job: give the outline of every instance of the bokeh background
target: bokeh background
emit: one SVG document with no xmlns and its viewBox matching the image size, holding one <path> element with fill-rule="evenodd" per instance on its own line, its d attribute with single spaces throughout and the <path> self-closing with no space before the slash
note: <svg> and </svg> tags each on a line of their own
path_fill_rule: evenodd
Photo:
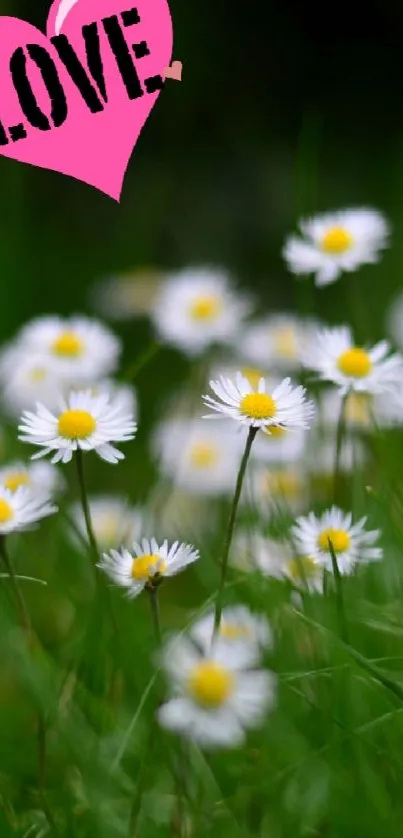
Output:
<svg viewBox="0 0 403 838">
<path fill-rule="evenodd" d="M 371 294 L 366 298 L 374 332 L 381 330 L 380 309 L 400 283 L 401 229 L 403 178 L 403 10 L 397 5 L 371 0 L 364 5 L 344 0 L 329 8 L 316 1 L 271 3 L 204 0 L 199 4 L 170 0 L 174 28 L 174 56 L 184 62 L 183 82 L 169 82 L 143 131 L 129 165 L 120 205 L 88 186 L 63 176 L 0 157 L 1 206 L 0 247 L 3 287 L 0 315 L 0 339 L 7 338 L 22 321 L 38 312 L 86 310 L 89 288 L 99 277 L 146 265 L 170 269 L 192 263 L 219 263 L 230 267 L 242 285 L 256 289 L 268 305 L 291 307 L 298 304 L 298 290 L 285 271 L 280 254 L 283 238 L 302 213 L 359 204 L 376 205 L 390 216 L 395 227 L 394 247 L 382 263 L 382 273 L 364 269 Z M 0 13 L 23 17 L 42 28 L 50 5 L 42 0 L 1 0 Z M 329 319 L 341 319 L 339 284 L 320 294 L 321 313 Z M 312 294 L 303 305 L 318 308 L 318 295 Z M 137 329 L 134 344 L 144 339 Z"/>
</svg>

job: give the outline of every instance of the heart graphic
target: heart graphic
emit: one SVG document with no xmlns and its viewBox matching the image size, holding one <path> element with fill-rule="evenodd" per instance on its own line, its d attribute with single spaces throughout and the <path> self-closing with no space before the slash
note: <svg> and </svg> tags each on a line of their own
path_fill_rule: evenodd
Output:
<svg viewBox="0 0 403 838">
<path fill-rule="evenodd" d="M 182 77 L 182 63 L 177 60 L 173 61 L 170 67 L 166 67 L 163 72 L 163 76 L 166 80 L 168 78 L 174 80 L 181 81 Z"/>
<path fill-rule="evenodd" d="M 83 181 L 119 201 L 124 177 L 132 151 L 143 127 L 159 95 L 158 79 L 171 60 L 173 35 L 168 0 L 55 0 L 49 11 L 46 36 L 28 22 L 5 16 L 0 17 L 0 154 L 16 160 L 59 172 Z M 27 118 L 27 100 L 32 110 L 32 97 L 39 116 Z M 88 103 L 89 93 L 99 104 L 93 113 Z M 83 26 L 92 44 L 92 51 L 87 53 L 88 43 L 84 35 Z M 25 69 L 25 88 L 21 73 L 21 63 Z M 25 95 L 25 112 L 21 98 L 22 87 Z M 47 69 L 47 84 L 42 67 L 44 63 Z M 70 57 L 70 65 L 64 57 L 67 51 Z M 17 64 L 20 75 L 16 84 Z M 58 97 L 53 96 L 56 84 Z"/>
</svg>

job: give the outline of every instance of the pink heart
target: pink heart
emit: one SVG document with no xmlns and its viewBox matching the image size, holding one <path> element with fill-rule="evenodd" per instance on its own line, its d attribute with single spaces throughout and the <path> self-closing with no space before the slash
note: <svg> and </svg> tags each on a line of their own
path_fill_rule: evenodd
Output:
<svg viewBox="0 0 403 838">
<path fill-rule="evenodd" d="M 160 92 L 147 93 L 146 79 L 161 75 L 171 60 L 173 35 L 171 18 L 167 0 L 55 0 L 49 11 L 47 26 L 47 37 L 29 23 L 13 17 L 0 16 L 0 116 L 8 141 L 8 145 L 0 145 L 0 154 L 16 160 L 69 175 L 91 185 L 119 202 L 124 177 L 133 148 Z M 10 60 L 16 48 L 23 47 L 26 55 L 26 44 L 34 44 L 44 47 L 53 61 L 67 101 L 67 115 L 60 127 L 54 127 L 50 117 L 52 104 L 39 68 L 29 56 L 26 60 L 27 74 L 38 104 L 51 126 L 50 130 L 43 130 L 30 124 L 20 105 L 10 71 Z M 144 94 L 136 98 L 130 98 L 102 22 L 113 15 L 117 16 L 124 40 L 127 45 Z M 60 34 L 66 36 L 87 73 L 89 79 L 103 110 L 92 113 L 66 68 L 50 38 Z M 104 102 L 95 82 L 88 70 L 82 27 L 96 21 L 108 102 Z M 25 128 L 27 137 L 12 141 L 9 127 L 22 124 Z M 146 42 L 149 53 L 140 58 L 136 58 L 132 45 Z M 133 14 L 122 18 L 135 5 L 140 21 L 132 24 Z"/>
</svg>

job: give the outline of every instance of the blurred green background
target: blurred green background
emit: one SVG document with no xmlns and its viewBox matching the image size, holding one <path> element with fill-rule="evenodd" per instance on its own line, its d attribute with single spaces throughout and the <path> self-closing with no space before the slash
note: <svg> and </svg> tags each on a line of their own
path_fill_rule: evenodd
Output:
<svg viewBox="0 0 403 838">
<path fill-rule="evenodd" d="M 360 204 L 376 205 L 390 216 L 395 226 L 394 246 L 379 269 L 364 269 L 371 293 L 366 300 L 373 314 L 373 331 L 381 331 L 379 307 L 400 283 L 401 229 L 403 178 L 403 87 L 402 54 L 403 8 L 373 0 L 364 6 L 344 0 L 329 7 L 315 1 L 271 3 L 204 0 L 200 3 L 172 0 L 170 4 L 174 25 L 174 56 L 184 64 L 183 83 L 169 82 L 155 107 L 130 160 L 120 205 L 88 186 L 61 175 L 0 157 L 1 206 L 0 244 L 3 290 L 0 312 L 0 338 L 8 338 L 22 321 L 38 312 L 84 310 L 88 305 L 88 289 L 98 277 L 148 264 L 168 269 L 199 262 L 226 264 L 245 286 L 256 288 L 269 305 L 292 305 L 298 301 L 295 285 L 285 271 L 280 255 L 283 239 L 301 213 Z M 29 3 L 25 0 L 1 0 L 0 13 L 23 17 L 43 29 L 49 2 Z M 341 293 L 338 284 L 320 293 L 321 313 L 330 319 L 340 319 L 343 313 L 333 311 Z M 318 294 L 310 298 L 309 307 L 317 307 Z"/>
</svg>

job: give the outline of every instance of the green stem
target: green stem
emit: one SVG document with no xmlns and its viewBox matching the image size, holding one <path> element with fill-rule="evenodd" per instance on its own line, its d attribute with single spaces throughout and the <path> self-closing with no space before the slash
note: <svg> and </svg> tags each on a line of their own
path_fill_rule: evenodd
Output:
<svg viewBox="0 0 403 838">
<path fill-rule="evenodd" d="M 330 537 L 328 541 L 329 550 L 331 555 L 333 572 L 335 581 L 338 617 L 339 628 L 340 636 L 347 645 L 349 643 L 348 634 L 348 627 L 346 614 L 345 610 L 343 588 L 342 577 L 338 566 L 337 559 Z"/>
<path fill-rule="evenodd" d="M 160 614 L 158 594 L 158 588 L 151 586 L 148 589 L 149 598 L 156 641 L 159 649 L 161 647 L 162 641 Z"/>
<path fill-rule="evenodd" d="M 333 495 L 333 502 L 336 503 L 339 495 L 341 464 L 341 456 L 345 433 L 345 410 L 348 394 L 343 396 L 341 403 L 340 410 L 336 431 L 336 444 L 334 470 Z"/>
<path fill-rule="evenodd" d="M 81 501 L 85 522 L 88 539 L 91 550 L 96 561 L 98 560 L 99 554 L 99 550 L 93 530 L 87 493 L 85 483 L 83 463 L 83 455 L 81 449 L 78 448 L 75 454 L 75 458 L 77 467 L 78 480 L 80 489 Z"/>
<path fill-rule="evenodd" d="M 132 382 L 136 378 L 139 373 L 158 353 L 160 351 L 161 345 L 157 343 L 153 343 L 148 347 L 129 366 L 123 376 L 123 380 L 127 382 Z"/>
<path fill-rule="evenodd" d="M 223 551 L 221 563 L 221 575 L 216 600 L 214 623 L 214 637 L 217 632 L 220 624 L 222 613 L 224 592 L 228 566 L 228 559 L 234 531 L 238 507 L 244 478 L 249 457 L 254 440 L 259 428 L 250 427 L 245 448 L 239 468 L 233 500 L 230 513 L 228 525 Z"/>
<path fill-rule="evenodd" d="M 5 536 L 0 534 L 0 553 L 7 571 L 11 580 L 13 586 L 16 599 L 17 600 L 20 612 L 21 622 L 27 634 L 28 638 L 30 638 L 32 633 L 32 627 L 28 609 L 17 578 L 7 551 Z"/>
</svg>

